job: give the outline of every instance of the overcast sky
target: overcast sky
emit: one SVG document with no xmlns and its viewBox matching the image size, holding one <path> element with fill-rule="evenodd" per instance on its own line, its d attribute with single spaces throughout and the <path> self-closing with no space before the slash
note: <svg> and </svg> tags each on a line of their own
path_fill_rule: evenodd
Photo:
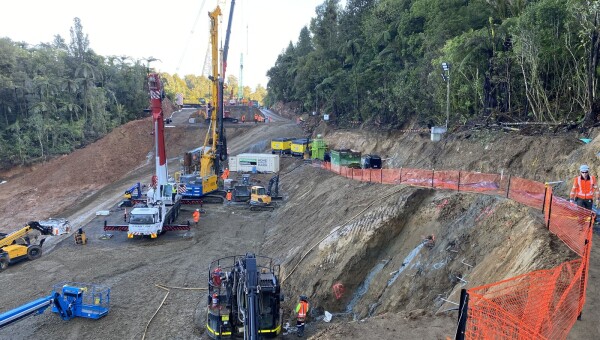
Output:
<svg viewBox="0 0 600 340">
<path fill-rule="evenodd" d="M 162 72 L 177 73 L 181 76 L 188 74 L 202 74 L 209 36 L 208 12 L 215 9 L 218 0 L 174 0 L 169 1 L 147 0 L 106 0 L 94 2 L 78 0 L 14 0 L 3 3 L 0 19 L 0 35 L 16 41 L 23 41 L 34 46 L 42 42 L 52 42 L 54 35 L 60 34 L 68 43 L 70 39 L 69 30 L 75 17 L 79 17 L 90 42 L 90 46 L 96 53 L 104 56 L 115 55 L 120 56 L 124 55 L 139 59 L 153 57 L 162 60 L 153 62 L 151 66 Z M 259 84 L 266 87 L 267 81 L 266 72 L 275 62 L 277 57 L 287 46 L 290 41 L 296 43 L 301 29 L 315 16 L 315 8 L 325 0 L 236 0 L 231 35 L 227 73 L 240 77 L 240 54 L 244 53 L 243 85 L 254 88 Z M 220 1 L 223 14 L 221 40 L 224 41 L 231 0 L 227 0 L 223 7 L 224 1 Z"/>
</svg>

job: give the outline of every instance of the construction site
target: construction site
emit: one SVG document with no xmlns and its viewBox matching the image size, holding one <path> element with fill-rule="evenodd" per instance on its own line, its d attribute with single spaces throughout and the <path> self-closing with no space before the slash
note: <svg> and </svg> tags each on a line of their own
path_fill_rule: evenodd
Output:
<svg viewBox="0 0 600 340">
<path fill-rule="evenodd" d="M 541 207 L 536 209 L 493 191 L 443 189 L 434 189 L 417 181 L 415 185 L 387 183 L 373 179 L 391 169 L 452 170 L 476 174 L 503 174 L 502 184 L 509 175 L 540 183 L 560 179 L 567 181 L 583 158 L 594 164 L 596 140 L 583 146 L 572 135 L 534 137 L 481 131 L 462 133 L 441 142 L 430 142 L 428 134 L 382 134 L 371 131 L 329 130 L 323 121 L 313 132 L 322 134 L 331 148 L 349 148 L 382 155 L 385 164 L 382 170 L 370 169 L 369 181 L 358 177 L 358 169 L 332 171 L 323 162 L 285 156 L 280 158 L 279 189 L 282 198 L 273 210 L 251 211 L 245 203 L 205 203 L 197 226 L 192 222 L 189 230 L 167 232 L 161 236 L 129 239 L 126 233 L 104 231 L 104 225 L 123 223 L 126 207 L 120 207 L 124 192 L 136 181 L 150 186 L 155 169 L 151 118 L 128 123 L 92 145 L 71 154 L 28 168 L 17 168 L 3 174 L 3 232 L 8 233 L 24 221 L 61 217 L 71 222 L 71 232 L 46 238 L 42 257 L 9 265 L 0 275 L 4 289 L 0 303 L 6 311 L 50 291 L 57 282 L 90 282 L 111 288 L 110 313 L 98 321 L 76 320 L 66 323 L 50 313 L 32 317 L 0 330 L 0 337 L 13 339 L 146 338 L 202 339 L 210 337 L 206 327 L 211 262 L 220 258 L 250 253 L 271 258 L 281 268 L 277 274 L 281 285 L 281 336 L 292 333 L 295 323 L 293 310 L 299 294 L 308 295 L 312 308 L 305 335 L 310 338 L 453 338 L 456 332 L 461 289 L 483 286 L 531 273 L 548 271 L 581 258 L 575 245 L 565 243 L 548 229 Z M 248 123 L 227 125 L 229 153 L 271 152 L 270 140 L 279 137 L 307 135 L 302 124 L 287 118 L 283 108 L 279 116 L 273 111 L 261 111 L 274 118 L 267 124 Z M 171 126 L 165 132 L 169 168 L 178 170 L 183 154 L 196 147 L 206 123 L 189 123 L 193 109 L 173 113 Z M 586 299 L 580 321 L 576 321 L 566 338 L 592 338 L 598 334 L 597 315 L 597 251 L 592 248 Z M 174 224 L 186 226 L 198 204 L 183 205 Z M 270 174 L 248 173 L 251 181 L 266 187 Z M 73 237 L 81 227 L 87 237 L 86 245 L 77 245 Z M 567 197 L 568 185 L 556 185 L 555 197 Z M 549 153 L 558 164 L 551 168 L 540 160 Z M 231 172 L 230 178 L 241 180 L 243 173 Z M 481 177 L 466 182 L 488 183 Z M 325 311 L 331 315 L 329 323 L 324 321 Z M 408 182 L 391 178 L 389 182 Z"/>
<path fill-rule="evenodd" d="M 369 128 L 338 129 L 321 116 L 296 112 L 282 102 L 269 109 L 239 105 L 225 106 L 217 45 L 217 18 L 221 13 L 212 13 L 212 99 L 202 108 L 181 108 L 165 99 L 160 74 L 148 73 L 149 116 L 124 124 L 92 144 L 58 158 L 1 172 L 0 213 L 0 339 L 244 339 L 305 337 L 311 339 L 589 339 L 600 337 L 599 255 L 591 240 L 597 231 L 595 212 L 568 202 L 572 181 L 583 163 L 596 175 L 600 169 L 598 130 L 587 143 L 574 131 L 459 129 L 441 136 L 411 127 L 404 131 Z M 297 328 L 298 300 L 310 303 L 305 328 Z"/>
</svg>

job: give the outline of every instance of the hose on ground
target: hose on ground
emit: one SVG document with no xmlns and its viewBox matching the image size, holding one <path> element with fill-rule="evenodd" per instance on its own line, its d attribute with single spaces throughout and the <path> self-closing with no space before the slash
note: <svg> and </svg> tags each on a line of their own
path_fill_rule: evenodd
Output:
<svg viewBox="0 0 600 340">
<path fill-rule="evenodd" d="M 155 286 L 159 288 L 167 291 L 167 292 L 159 306 L 148 322 L 145 328 L 143 333 L 142 340 L 145 340 L 146 335 L 148 329 L 151 322 L 157 314 L 160 309 L 163 305 L 167 298 L 170 292 L 170 289 L 191 290 L 206 290 L 209 288 L 197 287 L 176 287 L 168 286 L 160 284 L 155 284 Z"/>
</svg>

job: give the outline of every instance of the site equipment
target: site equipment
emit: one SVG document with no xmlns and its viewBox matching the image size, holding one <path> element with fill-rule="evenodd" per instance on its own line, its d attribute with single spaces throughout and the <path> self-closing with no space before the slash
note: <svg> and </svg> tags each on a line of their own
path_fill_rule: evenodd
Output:
<svg viewBox="0 0 600 340">
<path fill-rule="evenodd" d="M 208 77 L 211 81 L 211 98 L 210 102 L 207 106 L 207 120 L 210 121 L 209 127 L 206 133 L 200 157 L 200 166 L 198 179 L 185 185 L 186 190 L 184 194 L 184 203 L 190 203 L 194 204 L 199 203 L 201 198 L 207 195 L 218 191 L 218 179 L 221 169 L 220 162 L 227 160 L 227 142 L 223 125 L 224 112 L 223 97 L 224 81 L 226 69 L 232 19 L 236 1 L 232 0 L 221 65 L 219 61 L 218 36 L 219 30 L 219 17 L 222 11 L 218 5 L 214 11 L 209 12 L 211 45 L 212 75 Z M 223 70 L 219 73 L 219 66 Z"/>
<path fill-rule="evenodd" d="M 291 143 L 294 138 L 290 138 L 284 137 L 282 138 L 273 138 L 271 141 L 272 154 L 290 154 L 291 152 Z"/>
<path fill-rule="evenodd" d="M 251 188 L 250 209 L 251 211 L 270 210 L 274 210 L 275 206 L 271 202 L 271 197 L 267 194 L 267 190 L 261 186 L 255 185 Z"/>
<path fill-rule="evenodd" d="M 331 150 L 331 164 L 336 166 L 340 166 L 355 167 L 360 168 L 361 158 L 361 152 L 356 151 L 349 149 L 340 149 L 336 150 Z"/>
<path fill-rule="evenodd" d="M 284 299 L 281 289 L 279 279 L 280 265 L 273 265 L 273 259 L 248 253 L 244 255 L 239 255 L 222 258 L 212 262 L 209 266 L 209 289 L 206 327 L 210 338 L 217 339 L 237 337 L 243 335 L 244 339 L 256 339 L 260 336 L 270 336 L 274 337 L 280 334 L 282 327 L 282 310 L 280 304 Z"/>
<path fill-rule="evenodd" d="M 74 235 L 74 239 L 76 244 L 80 245 L 84 245 L 87 244 L 87 237 L 85 233 L 82 229 L 83 228 L 79 228 L 77 232 Z"/>
<path fill-rule="evenodd" d="M 2 271 L 8 267 L 8 265 L 25 259 L 34 260 L 42 256 L 42 246 L 46 238 L 40 238 L 41 235 L 53 235 L 52 228 L 43 226 L 39 222 L 31 221 L 24 227 L 16 231 L 9 234 L 0 233 L 0 271 Z"/>
<path fill-rule="evenodd" d="M 296 139 L 291 142 L 291 147 L 290 145 L 292 155 L 300 157 L 304 155 L 304 153 L 310 150 L 312 142 L 310 139 L 306 138 L 301 138 L 303 139 Z"/>
<path fill-rule="evenodd" d="M 270 196 L 272 200 L 279 200 L 283 198 L 279 194 L 279 175 L 277 174 L 276 176 L 272 177 L 269 181 L 268 187 L 266 192 L 268 196 Z"/>
<path fill-rule="evenodd" d="M 164 123 L 162 107 L 163 88 L 158 74 L 152 73 L 148 75 L 148 84 L 150 92 L 152 113 L 153 118 L 156 160 L 156 172 L 152 179 L 152 183 L 146 195 L 146 203 L 134 206 L 129 215 L 129 225 L 109 225 L 105 220 L 104 231 L 126 231 L 129 239 L 135 236 L 148 236 L 154 238 L 166 231 L 181 230 L 190 230 L 190 224 L 178 225 L 173 224 L 177 218 L 181 204 L 181 196 L 177 191 L 177 183 L 168 182 L 168 174 L 165 143 L 164 138 Z"/>
<path fill-rule="evenodd" d="M 381 169 L 382 167 L 382 161 L 380 156 L 372 154 L 366 154 L 361 157 L 361 168 L 366 169 Z"/>
<path fill-rule="evenodd" d="M 311 147 L 311 158 L 313 159 L 317 159 L 323 161 L 325 160 L 325 155 L 327 151 L 327 145 L 325 141 L 321 136 L 322 135 L 317 135 L 317 138 L 313 140 Z"/>
<path fill-rule="evenodd" d="M 235 156 L 230 156 L 228 160 L 229 170 L 235 172 L 271 173 L 275 173 L 279 172 L 280 166 L 280 154 L 243 153 Z"/>
<path fill-rule="evenodd" d="M 59 314 L 63 320 L 68 320 L 78 317 L 94 319 L 98 319 L 108 314 L 110 301 L 110 288 L 89 284 L 76 283 L 68 282 L 55 285 L 51 295 L 32 301 L 14 309 L 0 314 L 0 328 L 5 327 L 26 317 L 37 314 L 41 314 L 50 306 L 52 306 L 52 312 Z"/>
</svg>

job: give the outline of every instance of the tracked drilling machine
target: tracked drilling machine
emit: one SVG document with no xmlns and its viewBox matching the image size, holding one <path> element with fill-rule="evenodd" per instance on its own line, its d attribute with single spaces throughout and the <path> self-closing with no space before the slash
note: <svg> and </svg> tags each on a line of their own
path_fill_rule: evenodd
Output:
<svg viewBox="0 0 600 340">
<path fill-rule="evenodd" d="M 222 258 L 212 262 L 209 267 L 209 288 L 208 305 L 206 326 L 209 336 L 214 339 L 237 337 L 254 340 L 261 336 L 276 336 L 281 333 L 282 325 L 282 314 L 281 303 L 284 299 L 281 289 L 279 279 L 280 265 L 273 265 L 273 259 L 248 253 L 244 255 L 239 255 Z"/>
</svg>

